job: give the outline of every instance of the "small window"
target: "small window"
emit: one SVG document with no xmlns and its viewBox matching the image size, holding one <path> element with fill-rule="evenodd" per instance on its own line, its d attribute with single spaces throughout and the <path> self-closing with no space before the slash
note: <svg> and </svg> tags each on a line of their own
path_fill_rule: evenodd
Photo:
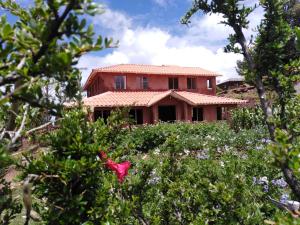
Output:
<svg viewBox="0 0 300 225">
<path fill-rule="evenodd" d="M 193 108 L 193 112 L 192 121 L 203 121 L 203 108 L 197 107 L 198 108 Z"/>
<path fill-rule="evenodd" d="M 187 89 L 196 89 L 196 78 L 187 78 Z"/>
<path fill-rule="evenodd" d="M 169 89 L 178 89 L 178 78 L 169 78 Z"/>
<path fill-rule="evenodd" d="M 115 79 L 115 88 L 118 89 L 126 89 L 126 80 L 125 76 L 116 76 Z"/>
<path fill-rule="evenodd" d="M 140 88 L 143 89 L 148 89 L 148 78 L 146 77 L 140 77 Z"/>
<path fill-rule="evenodd" d="M 211 79 L 207 79 L 207 87 L 208 89 L 212 89 L 212 80 Z"/>
<path fill-rule="evenodd" d="M 143 110 L 141 109 L 131 109 L 129 113 L 130 118 L 133 119 L 134 119 L 136 125 L 137 124 L 143 124 Z"/>
</svg>

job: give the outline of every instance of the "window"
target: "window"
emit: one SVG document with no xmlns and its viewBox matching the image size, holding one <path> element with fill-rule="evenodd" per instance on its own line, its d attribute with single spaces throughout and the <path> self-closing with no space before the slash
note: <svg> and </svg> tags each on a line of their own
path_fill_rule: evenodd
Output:
<svg viewBox="0 0 300 225">
<path fill-rule="evenodd" d="M 97 110 L 95 111 L 94 112 L 94 120 L 96 121 L 100 118 L 102 118 L 106 124 L 107 119 L 110 115 L 110 110 Z"/>
<path fill-rule="evenodd" d="M 222 113 L 223 115 L 223 109 L 224 111 L 223 107 L 217 107 L 217 120 L 222 120 L 223 118 Z"/>
<path fill-rule="evenodd" d="M 130 118 L 133 119 L 134 119 L 136 125 L 137 124 L 143 124 L 143 110 L 141 109 L 131 109 L 129 113 Z"/>
<path fill-rule="evenodd" d="M 208 89 L 212 89 L 212 80 L 211 79 L 207 79 L 207 87 Z"/>
<path fill-rule="evenodd" d="M 169 89 L 178 89 L 178 78 L 169 78 Z"/>
<path fill-rule="evenodd" d="M 125 76 L 116 76 L 115 79 L 115 88 L 118 89 L 126 89 L 126 80 Z"/>
<path fill-rule="evenodd" d="M 193 121 L 203 121 L 203 108 L 197 107 L 199 108 L 193 108 L 192 122 Z"/>
<path fill-rule="evenodd" d="M 196 89 L 196 78 L 187 78 L 187 89 Z"/>
<path fill-rule="evenodd" d="M 140 77 L 140 88 L 143 89 L 148 89 L 148 78 L 146 77 Z"/>
</svg>

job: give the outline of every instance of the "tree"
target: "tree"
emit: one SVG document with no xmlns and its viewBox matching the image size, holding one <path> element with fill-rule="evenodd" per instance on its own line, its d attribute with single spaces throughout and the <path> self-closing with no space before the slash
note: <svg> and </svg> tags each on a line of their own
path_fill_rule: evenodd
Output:
<svg viewBox="0 0 300 225">
<path fill-rule="evenodd" d="M 255 84 L 269 132 L 271 139 L 274 141 L 273 150 L 277 164 L 281 169 L 287 182 L 298 199 L 300 198 L 299 166 L 295 164 L 296 160 L 295 155 L 299 154 L 299 136 L 300 132 L 299 123 L 300 107 L 299 96 L 295 95 L 294 85 L 299 79 L 300 66 L 299 55 L 299 49 L 296 49 L 297 33 L 299 42 L 299 31 L 296 27 L 290 26 L 291 22 L 297 25 L 292 18 L 297 18 L 296 16 L 292 17 L 289 9 L 298 7 L 296 1 L 272 0 L 266 0 L 260 1 L 260 5 L 264 10 L 264 17 L 258 29 L 258 35 L 253 45 L 246 38 L 243 30 L 248 28 L 249 21 L 248 17 L 258 5 L 250 7 L 244 5 L 242 0 L 227 0 L 223 1 L 215 0 L 210 1 L 206 0 L 195 0 L 193 6 L 186 14 L 181 23 L 187 24 L 193 14 L 200 10 L 206 13 L 214 13 L 223 15 L 223 19 L 222 23 L 232 28 L 234 32 L 229 38 L 229 44 L 224 50 L 243 54 L 246 65 L 246 73 L 248 78 Z M 276 102 L 272 105 L 266 95 L 266 87 L 269 87 L 276 92 L 277 97 Z"/>
<path fill-rule="evenodd" d="M 112 39 L 103 38 L 95 35 L 92 24 L 87 24 L 87 17 L 103 12 L 101 5 L 95 3 L 91 0 L 35 0 L 33 5 L 23 8 L 13 0 L 0 0 L 0 9 L 13 17 L 16 22 L 12 23 L 8 22 L 5 14 L 0 16 L 0 190 L 1 194 L 0 209 L 0 223 L 8 224 L 15 214 L 20 211 L 20 205 L 13 199 L 10 184 L 3 179 L 7 167 L 13 163 L 9 158 L 8 150 L 15 149 L 15 144 L 20 138 L 33 133 L 37 130 L 46 126 L 49 122 L 45 124 L 44 117 L 51 115 L 59 116 L 64 102 L 76 99 L 80 100 L 81 96 L 80 82 L 81 78 L 80 72 L 76 65 L 80 57 L 89 52 L 101 50 L 112 46 Z M 49 87 L 53 92 L 49 95 Z M 27 224 L 29 219 L 27 214 Z"/>
<path fill-rule="evenodd" d="M 93 16 L 98 13 L 102 13 L 103 9 L 91 0 L 36 0 L 33 7 L 23 8 L 14 1 L 10 0 L 4 1 L 0 0 L 0 7 L 9 14 L 15 17 L 18 21 L 11 25 L 7 20 L 5 15 L 0 17 L 0 106 L 9 115 L 6 116 L 4 126 L 0 128 L 5 138 L 17 140 L 16 134 L 23 132 L 24 125 L 22 121 L 26 124 L 26 119 L 22 120 L 25 116 L 30 116 L 33 110 L 52 115 L 60 115 L 63 103 L 74 98 L 79 99 L 81 95 L 80 80 L 81 78 L 79 69 L 75 67 L 80 57 L 88 52 L 93 51 L 101 50 L 112 45 L 112 40 L 110 39 L 95 36 L 93 29 L 93 25 L 87 25 L 87 16 Z M 53 90 L 51 95 L 47 94 L 49 87 Z"/>
</svg>

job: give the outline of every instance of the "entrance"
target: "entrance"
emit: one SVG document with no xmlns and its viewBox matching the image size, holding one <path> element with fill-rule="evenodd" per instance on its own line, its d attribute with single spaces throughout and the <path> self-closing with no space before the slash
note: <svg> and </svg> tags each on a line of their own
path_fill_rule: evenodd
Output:
<svg viewBox="0 0 300 225">
<path fill-rule="evenodd" d="M 165 122 L 174 122 L 176 119 L 176 106 L 172 105 L 168 106 L 158 106 L 158 112 L 159 120 Z"/>
</svg>

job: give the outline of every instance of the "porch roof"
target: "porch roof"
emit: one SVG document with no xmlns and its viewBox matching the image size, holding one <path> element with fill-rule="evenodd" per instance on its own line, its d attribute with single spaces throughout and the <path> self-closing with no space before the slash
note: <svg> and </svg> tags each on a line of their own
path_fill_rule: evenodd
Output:
<svg viewBox="0 0 300 225">
<path fill-rule="evenodd" d="M 214 96 L 184 91 L 176 91 L 171 90 L 167 91 L 119 91 L 113 92 L 109 91 L 101 94 L 83 99 L 84 106 L 97 107 L 127 107 L 131 106 L 144 107 L 149 107 L 153 105 L 168 96 L 170 96 L 194 106 L 199 105 L 232 105 L 243 104 L 247 103 L 247 100 L 243 100 L 221 97 Z"/>
</svg>

